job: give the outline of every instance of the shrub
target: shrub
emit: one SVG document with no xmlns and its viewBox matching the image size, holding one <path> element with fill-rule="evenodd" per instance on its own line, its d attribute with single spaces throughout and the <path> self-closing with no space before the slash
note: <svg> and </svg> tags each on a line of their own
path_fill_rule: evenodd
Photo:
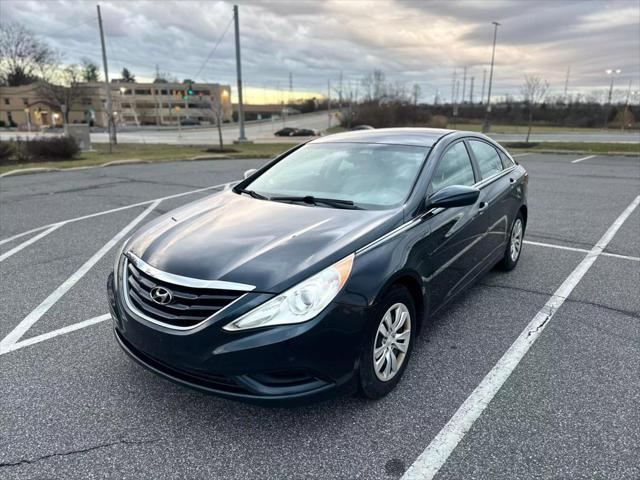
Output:
<svg viewBox="0 0 640 480">
<path fill-rule="evenodd" d="M 29 156 L 36 160 L 66 160 L 71 159 L 79 153 L 79 147 L 74 138 L 66 136 L 61 137 L 39 138 L 26 142 L 26 151 Z"/>
<path fill-rule="evenodd" d="M 14 153 L 14 149 L 12 144 L 10 142 L 2 141 L 0 143 L 0 162 L 5 163 L 12 157 Z"/>
</svg>

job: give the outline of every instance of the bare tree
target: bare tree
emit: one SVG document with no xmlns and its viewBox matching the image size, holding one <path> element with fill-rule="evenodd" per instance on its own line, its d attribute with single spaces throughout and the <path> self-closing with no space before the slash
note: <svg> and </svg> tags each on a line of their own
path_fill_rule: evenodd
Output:
<svg viewBox="0 0 640 480">
<path fill-rule="evenodd" d="M 9 86 L 18 86 L 33 83 L 48 67 L 56 62 L 59 55 L 46 44 L 38 39 L 30 30 L 18 23 L 10 23 L 8 24 L 0 24 L 0 82 Z"/>
<path fill-rule="evenodd" d="M 97 64 L 91 60 L 87 58 L 82 58 L 82 79 L 86 82 L 95 82 L 99 81 L 100 77 L 99 68 Z"/>
<path fill-rule="evenodd" d="M 218 87 L 217 92 L 212 97 L 212 109 L 216 124 L 218 132 L 219 140 L 219 147 L 220 151 L 224 150 L 223 138 L 222 133 L 222 124 L 224 120 L 224 112 L 222 96 L 224 91 Z"/>
<path fill-rule="evenodd" d="M 38 93 L 44 102 L 63 111 L 64 123 L 69 123 L 69 114 L 72 108 L 79 100 L 83 93 L 84 88 L 80 84 L 83 72 L 82 68 L 76 65 L 68 65 L 61 71 L 60 78 L 62 84 L 41 80 L 38 85 Z"/>
<path fill-rule="evenodd" d="M 524 79 L 524 83 L 521 88 L 522 93 L 524 97 L 524 101 L 528 104 L 528 108 L 529 112 L 528 117 L 528 128 L 526 140 L 528 144 L 532 128 L 533 114 L 533 110 L 535 106 L 544 101 L 549 85 L 549 83 L 541 77 L 537 75 L 533 75 L 525 74 Z"/>
</svg>

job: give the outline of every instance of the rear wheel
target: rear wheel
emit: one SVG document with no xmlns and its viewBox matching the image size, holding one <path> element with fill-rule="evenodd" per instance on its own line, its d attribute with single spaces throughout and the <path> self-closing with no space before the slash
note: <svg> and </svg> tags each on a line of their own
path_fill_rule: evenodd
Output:
<svg viewBox="0 0 640 480">
<path fill-rule="evenodd" d="M 402 377 L 412 350 L 416 327 L 415 307 L 412 296 L 405 287 L 397 285 L 391 288 L 381 299 L 375 313 L 375 318 L 370 325 L 360 362 L 360 388 L 363 395 L 368 398 L 373 399 L 381 398 L 393 390 Z"/>
<path fill-rule="evenodd" d="M 518 262 L 522 250 L 524 233 L 524 222 L 522 214 L 518 213 L 512 225 L 508 243 L 502 260 L 500 261 L 499 266 L 502 270 L 509 271 L 515 268 Z"/>
</svg>

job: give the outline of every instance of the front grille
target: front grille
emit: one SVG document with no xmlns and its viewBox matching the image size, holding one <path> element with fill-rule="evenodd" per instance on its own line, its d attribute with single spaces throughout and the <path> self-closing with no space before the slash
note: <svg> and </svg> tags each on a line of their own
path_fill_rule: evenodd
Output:
<svg viewBox="0 0 640 480">
<path fill-rule="evenodd" d="M 245 291 L 195 288 L 173 284 L 159 280 L 137 268 L 129 259 L 125 258 L 123 268 L 126 281 L 125 292 L 132 306 L 140 312 L 154 320 L 174 327 L 185 328 L 193 327 L 215 314 L 246 293 Z M 151 298 L 151 291 L 156 287 L 163 287 L 171 292 L 172 298 L 168 304 L 159 304 Z"/>
</svg>

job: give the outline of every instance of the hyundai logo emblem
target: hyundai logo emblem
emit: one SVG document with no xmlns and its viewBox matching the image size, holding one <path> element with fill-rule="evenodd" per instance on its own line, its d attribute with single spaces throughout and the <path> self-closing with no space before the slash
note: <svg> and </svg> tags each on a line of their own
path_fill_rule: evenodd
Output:
<svg viewBox="0 0 640 480">
<path fill-rule="evenodd" d="M 172 295 L 171 291 L 163 287 L 157 286 L 152 288 L 150 292 L 151 299 L 156 303 L 161 305 L 165 305 L 169 304 L 172 300 Z"/>
</svg>

